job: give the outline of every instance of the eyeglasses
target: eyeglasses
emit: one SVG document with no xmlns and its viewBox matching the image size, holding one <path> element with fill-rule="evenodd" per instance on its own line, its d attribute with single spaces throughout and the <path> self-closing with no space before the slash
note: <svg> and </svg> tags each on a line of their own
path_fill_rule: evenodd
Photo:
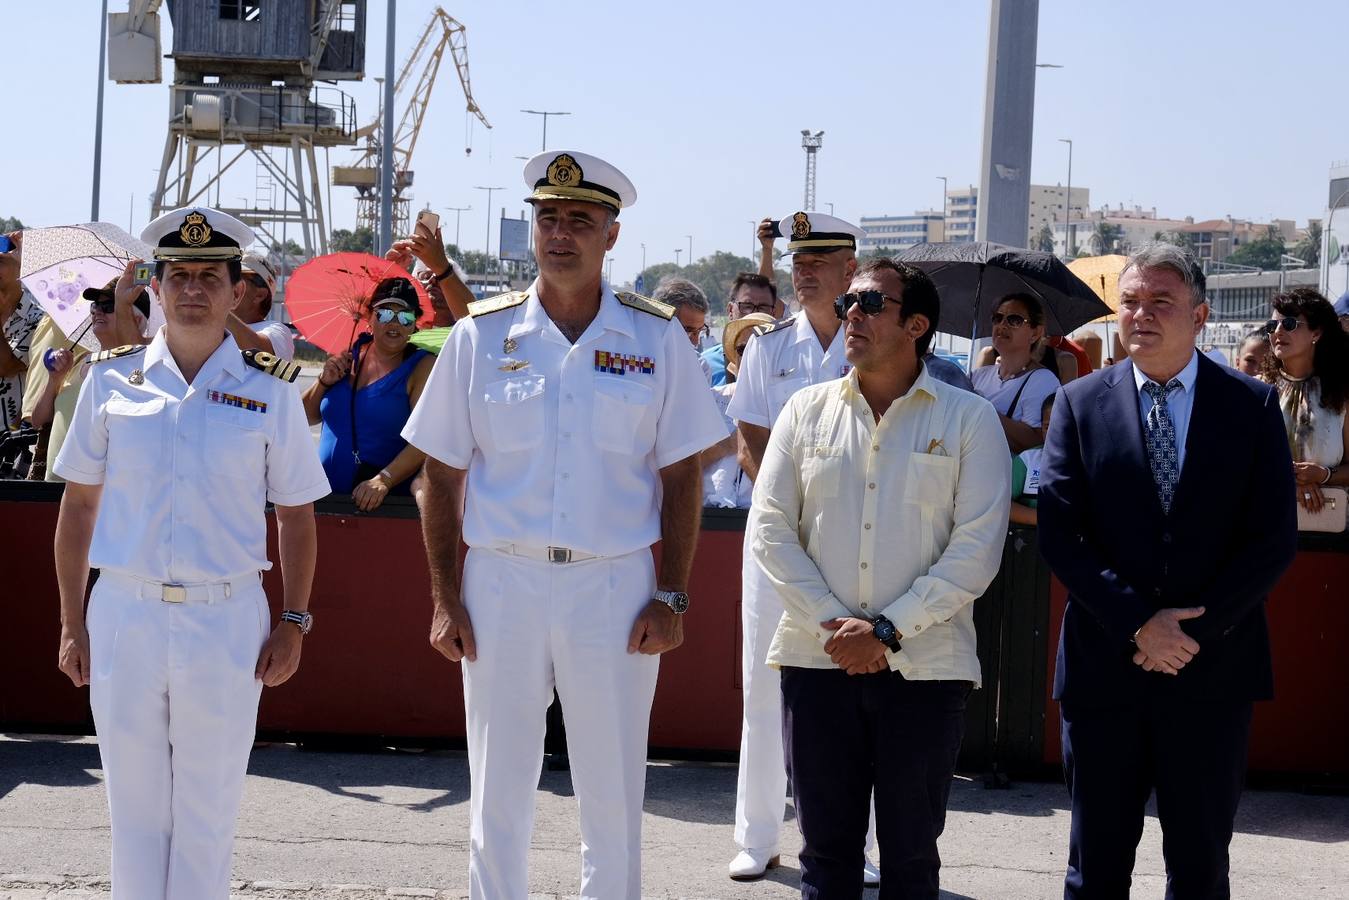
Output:
<svg viewBox="0 0 1349 900">
<path fill-rule="evenodd" d="M 771 314 L 775 305 L 774 303 L 758 304 L 736 301 L 734 305 L 740 316 L 746 316 L 755 313 L 764 313 Z"/>
<path fill-rule="evenodd" d="M 1028 318 L 1019 314 L 1004 314 L 995 312 L 991 316 L 991 322 L 994 327 L 1004 323 L 1010 328 L 1018 328 L 1028 323 Z"/>
<path fill-rule="evenodd" d="M 683 329 L 691 340 L 700 340 L 710 336 L 711 331 L 710 326 L 705 324 L 702 326 L 683 326 Z"/>
<path fill-rule="evenodd" d="M 380 308 L 375 310 L 376 321 L 380 324 L 388 324 L 396 320 L 399 324 L 405 327 L 410 327 L 416 322 L 416 314 L 409 310 L 397 310 L 386 308 Z"/>
<path fill-rule="evenodd" d="M 1266 334 L 1271 335 L 1281 327 L 1285 332 L 1292 332 L 1296 330 L 1305 323 L 1294 317 L 1282 317 L 1269 320 L 1264 325 L 1263 330 Z"/>
<path fill-rule="evenodd" d="M 845 293 L 836 297 L 834 306 L 837 317 L 841 320 L 846 320 L 848 312 L 854 304 L 858 305 L 864 314 L 873 317 L 880 314 L 886 302 L 900 303 L 900 301 L 890 297 L 879 291 L 866 291 Z"/>
<path fill-rule="evenodd" d="M 104 314 L 113 314 L 115 311 L 115 299 L 104 299 L 90 300 L 91 311 L 98 311 Z"/>
<path fill-rule="evenodd" d="M 262 276 L 255 273 L 246 273 L 244 277 L 246 281 L 257 288 L 268 289 L 269 285 L 266 279 Z"/>
</svg>

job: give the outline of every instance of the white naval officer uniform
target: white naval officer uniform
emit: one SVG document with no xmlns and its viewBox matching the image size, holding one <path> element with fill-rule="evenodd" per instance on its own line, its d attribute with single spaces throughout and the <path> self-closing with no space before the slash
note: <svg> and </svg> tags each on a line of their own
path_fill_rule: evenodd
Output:
<svg viewBox="0 0 1349 900">
<path fill-rule="evenodd" d="M 304 505 L 331 492 L 294 386 L 247 364 L 233 338 L 226 336 L 188 386 L 172 357 L 162 329 L 148 346 L 93 364 L 53 470 L 69 482 L 103 486 L 88 562 L 101 571 L 86 614 L 90 642 L 91 700 L 107 787 L 112 824 L 112 886 L 115 900 L 224 900 L 228 897 L 234 827 L 255 727 L 261 682 L 253 676 L 260 650 L 272 627 L 258 573 L 271 567 L 266 554 L 265 504 Z"/>
<path fill-rule="evenodd" d="M 735 841 L 742 848 L 774 850 L 779 846 L 781 826 L 785 815 L 787 782 L 782 734 L 782 706 L 779 671 L 766 664 L 767 653 L 785 608 L 749 550 L 757 519 L 752 507 L 747 519 L 742 564 L 742 674 L 743 714 L 736 803 Z M 739 367 L 735 391 L 726 411 L 731 419 L 770 429 L 791 396 L 806 386 L 843 377 L 851 369 L 845 357 L 844 330 L 841 322 L 828 348 L 823 348 L 805 313 L 798 313 L 750 339 Z"/>
<path fill-rule="evenodd" d="M 524 900 L 528 895 L 527 860 L 548 705 L 555 685 L 561 698 L 582 838 L 581 897 L 614 900 L 640 897 L 641 820 L 649 717 L 657 676 L 659 656 L 626 652 L 630 630 L 656 587 L 650 547 L 660 539 L 660 470 L 718 442 L 729 433 L 671 307 L 603 286 L 598 314 L 573 346 L 554 325 L 537 297 L 537 282 L 526 291 L 470 304 L 471 317 L 457 323 L 402 434 L 409 442 L 450 467 L 467 470 L 463 537 L 469 548 L 461 595 L 471 618 L 478 658 L 463 663 L 471 781 L 470 897 L 492 900 Z"/>
</svg>

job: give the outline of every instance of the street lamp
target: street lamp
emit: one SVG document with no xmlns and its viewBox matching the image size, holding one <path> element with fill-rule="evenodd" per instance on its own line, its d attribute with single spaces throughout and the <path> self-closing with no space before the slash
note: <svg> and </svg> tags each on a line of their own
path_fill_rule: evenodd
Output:
<svg viewBox="0 0 1349 900">
<path fill-rule="evenodd" d="M 456 212 L 455 246 L 460 247 L 460 224 L 462 211 L 471 211 L 472 207 L 470 205 L 462 208 L 456 207 L 443 207 L 447 211 L 452 211 Z"/>
<path fill-rule="evenodd" d="M 475 186 L 475 189 L 483 190 L 487 191 L 488 196 L 487 205 L 485 250 L 483 268 L 486 277 L 489 262 L 491 257 L 490 250 L 491 199 L 494 191 L 504 189 L 499 186 L 489 187 Z M 486 279 L 484 276 L 484 283 Z"/>
<path fill-rule="evenodd" d="M 679 255 L 682 251 L 682 248 L 675 248 L 674 251 L 676 264 L 677 268 L 680 266 Z"/>
<path fill-rule="evenodd" d="M 693 257 L 692 242 L 692 235 L 685 235 L 688 240 L 688 255 L 689 265 L 691 265 Z"/>
<path fill-rule="evenodd" d="M 749 258 L 752 266 L 755 259 L 755 252 L 758 247 L 758 222 L 752 220 L 748 220 L 752 230 L 752 238 L 751 251 Z"/>
<path fill-rule="evenodd" d="M 542 111 L 526 109 L 520 111 L 527 114 L 539 115 L 543 118 L 542 139 L 541 151 L 547 150 L 547 142 L 546 138 L 547 130 L 547 120 L 549 115 L 556 116 L 569 115 L 572 113 L 565 111 Z"/>
<path fill-rule="evenodd" d="M 833 216 L 834 214 L 834 210 L 835 204 L 831 202 L 826 202 L 826 204 L 830 210 L 830 215 Z"/>
<path fill-rule="evenodd" d="M 1073 227 L 1071 223 L 1071 183 L 1072 163 L 1073 143 L 1072 139 L 1058 139 L 1058 141 L 1068 144 L 1068 158 L 1067 191 L 1065 201 L 1065 247 L 1064 258 L 1067 258 L 1074 248 L 1075 243 L 1073 239 Z"/>
<path fill-rule="evenodd" d="M 646 247 L 645 243 L 641 243 L 642 257 L 642 266 L 641 273 L 644 273 L 646 268 Z"/>
<path fill-rule="evenodd" d="M 934 176 L 943 182 L 943 200 L 941 209 L 942 211 L 942 240 L 946 241 L 946 220 L 948 181 L 947 176 Z"/>
</svg>

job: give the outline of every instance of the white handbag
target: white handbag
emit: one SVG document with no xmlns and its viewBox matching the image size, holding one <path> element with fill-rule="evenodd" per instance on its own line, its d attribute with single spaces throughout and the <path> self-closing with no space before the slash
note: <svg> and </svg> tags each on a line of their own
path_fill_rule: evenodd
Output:
<svg viewBox="0 0 1349 900">
<path fill-rule="evenodd" d="M 1318 513 L 1310 513 L 1300 503 L 1297 507 L 1298 531 L 1338 533 L 1346 531 L 1349 509 L 1349 490 L 1337 487 L 1324 487 L 1320 489 L 1325 504 Z"/>
</svg>

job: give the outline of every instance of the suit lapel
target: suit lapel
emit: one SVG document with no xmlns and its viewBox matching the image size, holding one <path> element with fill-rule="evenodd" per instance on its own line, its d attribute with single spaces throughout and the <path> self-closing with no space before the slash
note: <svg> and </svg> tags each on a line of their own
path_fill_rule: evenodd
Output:
<svg viewBox="0 0 1349 900">
<path fill-rule="evenodd" d="M 1162 517 L 1162 509 L 1146 452 L 1139 405 L 1139 397 L 1131 361 L 1111 367 L 1109 374 L 1114 380 L 1098 397 L 1098 405 L 1114 439 L 1111 453 L 1123 458 L 1125 471 L 1137 474 L 1132 488 L 1149 497 L 1150 507 L 1156 516 Z"/>
</svg>

